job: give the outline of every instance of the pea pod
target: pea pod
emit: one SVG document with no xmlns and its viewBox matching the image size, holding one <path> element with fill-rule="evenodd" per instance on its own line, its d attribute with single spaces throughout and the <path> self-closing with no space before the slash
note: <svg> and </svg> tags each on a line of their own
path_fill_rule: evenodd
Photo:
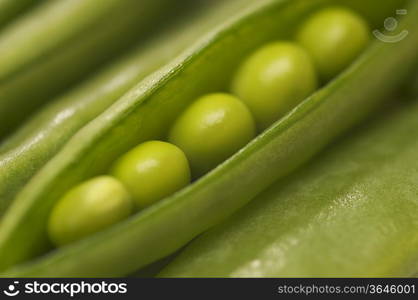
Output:
<svg viewBox="0 0 418 300">
<path fill-rule="evenodd" d="M 209 14 L 213 9 L 205 4 L 195 8 L 196 12 L 192 14 L 185 12 L 181 21 L 174 22 L 177 26 L 177 32 L 169 31 L 156 37 L 145 46 L 141 45 L 130 54 L 107 67 L 94 77 L 65 94 L 53 100 L 51 104 L 37 114 L 21 128 L 4 142 L 0 147 L 0 215 L 2 215 L 18 191 L 65 143 L 76 131 L 103 111 L 139 81 L 147 75 L 172 58 L 202 31 L 202 26 L 197 26 L 201 22 L 197 19 L 205 14 Z M 203 9 L 209 11 L 204 14 Z"/>
<path fill-rule="evenodd" d="M 418 176 L 417 160 L 418 156 L 418 105 L 414 103 L 395 108 L 391 107 L 390 112 L 358 129 L 348 138 L 334 146 L 311 163 L 286 180 L 275 183 L 230 220 L 198 238 L 193 242 L 162 272 L 160 276 L 187 277 L 288 277 L 299 276 L 320 277 L 324 276 L 351 277 L 414 276 L 418 269 L 418 242 L 416 217 L 418 213 L 417 184 Z"/>
<path fill-rule="evenodd" d="M 3 32 L 0 38 L 0 81 L 4 81 L 8 77 L 12 76 L 25 66 L 33 63 L 42 56 L 47 55 L 79 34 L 96 26 L 101 26 L 100 22 L 104 19 L 112 17 L 112 12 L 122 9 L 125 10 L 130 6 L 125 6 L 129 1 L 104 0 L 100 1 L 90 0 L 64 0 L 62 1 L 52 1 L 44 3 L 44 5 L 32 11 L 29 15 L 17 20 L 17 22 Z"/>
<path fill-rule="evenodd" d="M 124 52 L 140 38 L 144 39 L 153 23 L 158 21 L 168 10 L 163 7 L 171 1 L 163 0 L 152 1 L 148 0 L 141 1 L 133 0 L 122 1 L 116 0 L 74 0 L 63 0 L 61 1 L 48 1 L 38 6 L 6 28 L 0 35 L 0 118 L 2 122 L 0 129 L 0 138 L 4 137 L 20 124 L 34 111 L 53 97 L 90 74 L 101 65 Z M 108 22 L 116 18 L 119 22 Z"/>
<path fill-rule="evenodd" d="M 404 81 L 408 67 L 404 62 L 416 59 L 418 34 L 415 30 L 418 20 L 418 4 L 413 1 L 403 25 L 411 29 L 409 38 L 393 45 L 375 41 L 361 57 L 337 78 L 302 103 L 284 118 L 260 135 L 238 153 L 202 178 L 176 194 L 140 212 L 131 218 L 95 235 L 4 272 L 2 276 L 115 276 L 127 274 L 175 251 L 205 230 L 229 216 L 278 179 L 283 177 L 310 158 L 336 137 L 365 117 Z M 175 60 L 132 89 L 102 114 L 79 131 L 66 145 L 23 189 L 5 216 L 0 227 L 0 264 L 3 269 L 28 260 L 45 251 L 46 243 L 45 221 L 54 203 L 67 190 L 83 180 L 104 172 L 116 158 L 140 142 L 165 136 L 171 123 L 192 100 L 205 93 L 217 92 L 228 86 L 232 75 L 243 58 L 259 46 L 274 39 L 290 37 L 292 28 L 312 11 L 331 2 L 318 0 L 308 1 L 265 0 L 256 2 L 236 1 L 244 8 L 210 31 Z M 375 10 L 379 8 L 379 1 L 375 1 Z"/>
</svg>

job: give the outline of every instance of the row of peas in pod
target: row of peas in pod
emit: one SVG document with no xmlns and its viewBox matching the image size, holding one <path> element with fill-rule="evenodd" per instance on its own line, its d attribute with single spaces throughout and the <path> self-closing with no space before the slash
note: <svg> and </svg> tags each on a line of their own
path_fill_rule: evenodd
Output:
<svg viewBox="0 0 418 300">
<path fill-rule="evenodd" d="M 287 113 L 317 89 L 319 85 L 327 82 L 349 65 L 367 45 L 369 38 L 369 29 L 367 23 L 358 15 L 350 10 L 338 7 L 324 9 L 314 14 L 301 26 L 295 37 L 295 41 L 278 41 L 262 46 L 247 58 L 238 69 L 231 83 L 231 94 L 219 93 L 204 95 L 195 101 L 180 115 L 171 128 L 167 141 L 149 141 L 139 145 L 118 159 L 111 168 L 109 175 L 99 176 L 86 181 L 72 188 L 57 202 L 51 213 L 48 224 L 48 230 L 51 241 L 57 246 L 68 244 L 112 225 L 128 217 L 137 210 L 142 209 L 174 193 L 188 185 L 192 179 L 202 176 L 232 155 L 254 138 L 257 133 L 264 130 Z"/>
</svg>

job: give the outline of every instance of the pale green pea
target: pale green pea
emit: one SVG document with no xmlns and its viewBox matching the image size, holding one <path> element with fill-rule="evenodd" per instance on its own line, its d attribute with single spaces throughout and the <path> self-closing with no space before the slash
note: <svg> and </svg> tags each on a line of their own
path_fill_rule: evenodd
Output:
<svg viewBox="0 0 418 300">
<path fill-rule="evenodd" d="M 169 141 L 178 146 L 185 152 L 190 161 L 193 173 L 195 177 L 202 175 L 218 165 L 236 152 L 250 141 L 255 135 L 255 126 L 253 118 L 247 107 L 237 98 L 228 94 L 216 93 L 206 95 L 198 99 L 185 110 L 182 115 L 178 118 L 173 126 L 169 135 Z"/>
<path fill-rule="evenodd" d="M 246 103 L 256 120 L 258 129 L 263 130 L 279 119 L 292 109 L 309 95 L 314 92 L 317 87 L 317 77 L 312 60 L 306 51 L 296 44 L 289 42 L 274 42 L 259 49 L 245 60 L 237 72 L 233 80 L 232 86 L 232 90 L 240 99 Z"/>
<path fill-rule="evenodd" d="M 131 193 L 138 208 L 143 208 L 152 204 L 176 192 L 190 183 L 190 169 L 188 161 L 183 151 L 174 145 L 165 142 L 157 141 L 150 141 L 141 144 L 128 152 L 119 159 L 113 167 L 111 173 L 123 183 Z"/>
<path fill-rule="evenodd" d="M 342 71 L 363 51 L 370 39 L 370 30 L 368 25 L 362 17 L 353 11 L 345 8 L 335 7 L 321 10 L 310 17 L 302 26 L 297 35 L 297 41 L 311 53 L 321 77 L 324 82 L 328 81 L 337 75 Z"/>
<path fill-rule="evenodd" d="M 79 185 L 72 188 L 59 200 L 51 212 L 48 224 L 48 231 L 50 239 L 56 246 L 65 245 L 102 230 L 128 217 L 133 211 L 133 203 L 130 195 L 123 185 L 117 180 L 109 176 L 100 176 L 84 182 Z"/>
</svg>

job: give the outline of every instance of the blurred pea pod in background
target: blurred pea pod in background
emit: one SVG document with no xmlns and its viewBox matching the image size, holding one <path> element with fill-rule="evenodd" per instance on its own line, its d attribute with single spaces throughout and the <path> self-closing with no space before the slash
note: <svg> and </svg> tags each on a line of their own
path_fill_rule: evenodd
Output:
<svg viewBox="0 0 418 300">
<path fill-rule="evenodd" d="M 0 119 L 2 123 L 0 130 L 0 139 L 9 134 L 33 112 L 59 93 L 85 78 L 101 65 L 124 52 L 151 33 L 168 14 L 168 7 L 175 6 L 174 2 L 166 0 L 127 0 L 123 1 L 115 0 L 63 0 L 59 1 L 44 1 L 0 31 Z"/>
</svg>

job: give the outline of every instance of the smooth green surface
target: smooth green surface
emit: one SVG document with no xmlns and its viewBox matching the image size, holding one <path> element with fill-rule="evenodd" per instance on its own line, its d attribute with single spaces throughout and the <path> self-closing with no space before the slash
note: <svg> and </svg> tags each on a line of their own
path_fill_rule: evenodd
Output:
<svg viewBox="0 0 418 300">
<path fill-rule="evenodd" d="M 0 128 L 0 140 L 7 136 L 35 111 L 58 95 L 90 75 L 100 67 L 130 49 L 138 43 L 144 42 L 149 34 L 164 26 L 156 26 L 162 18 L 167 19 L 170 5 L 174 5 L 173 1 L 163 0 L 127 0 L 123 1 L 109 0 L 102 1 L 98 0 L 69 0 L 57 1 L 53 0 L 44 3 L 18 19 L 20 21 L 9 26 L 0 35 L 0 118 L 2 126 Z M 110 21 L 117 18 L 118 22 Z"/>
<path fill-rule="evenodd" d="M 133 212 L 134 204 L 128 191 L 122 183 L 114 178 L 109 176 L 101 176 L 89 180 L 71 189 L 59 200 L 52 210 L 48 223 L 48 231 L 51 241 L 57 246 L 66 245 L 109 227 L 126 218 Z"/>
<path fill-rule="evenodd" d="M 111 173 L 125 185 L 133 197 L 138 208 L 144 208 L 166 197 L 171 195 L 188 185 L 191 177 L 189 163 L 183 151 L 174 145 L 166 142 L 156 141 L 150 141 L 141 144 L 131 150 L 116 161 L 112 169 Z"/>
<path fill-rule="evenodd" d="M 256 133 L 254 120 L 248 108 L 237 98 L 231 95 L 218 93 L 205 95 L 198 99 L 186 109 L 174 123 L 169 135 L 169 141 L 182 149 L 186 154 L 190 161 L 194 177 L 200 176 L 214 168 L 243 147 L 254 138 Z"/>
<path fill-rule="evenodd" d="M 312 60 L 308 53 L 301 47 L 294 43 L 290 42 L 274 42 L 259 49 L 243 62 L 233 80 L 232 87 L 232 92 L 245 102 L 251 111 L 256 119 L 259 130 L 264 130 L 292 109 L 303 100 L 315 91 L 318 85 L 316 71 Z"/>
<path fill-rule="evenodd" d="M 330 80 L 337 75 L 353 62 L 358 55 L 365 49 L 370 40 L 371 31 L 365 19 L 352 10 L 342 7 L 334 7 L 321 10 L 315 13 L 302 25 L 296 37 L 297 41 L 311 54 L 321 78 L 325 82 Z"/>
<path fill-rule="evenodd" d="M 176 31 L 169 30 L 159 34 L 145 45 L 141 45 L 126 56 L 106 67 L 97 74 L 79 86 L 52 100 L 51 103 L 27 122 L 0 146 L 0 216 L 4 212 L 23 185 L 57 152 L 74 133 L 102 112 L 132 87 L 147 75 L 174 57 L 199 35 L 202 30 L 200 18 L 206 14 L 208 10 L 214 10 L 211 6 L 200 6 L 195 8 L 195 14 L 184 12 L 182 19 L 169 24 L 173 26 L 176 25 Z"/>
<path fill-rule="evenodd" d="M 375 43 L 338 78 L 303 102 L 289 114 L 216 169 L 177 194 L 146 209 L 128 219 L 86 239 L 30 261 L 35 255 L 45 252 L 45 220 L 55 202 L 68 189 L 81 181 L 101 173 L 119 156 L 140 142 L 164 137 L 177 116 L 195 99 L 202 94 L 219 91 L 227 87 L 238 64 L 254 50 L 269 41 L 288 38 L 293 28 L 309 13 L 328 2 L 319 0 L 265 0 L 256 2 L 248 0 L 235 3 L 244 9 L 233 9 L 224 15 L 226 21 L 219 20 L 216 27 L 211 29 L 177 59 L 133 89 L 108 110 L 79 131 L 66 145 L 25 187 L 4 217 L 0 227 L 0 262 L 2 270 L 25 261 L 27 262 L 4 271 L 1 276 L 117 276 L 129 274 L 135 270 L 174 252 L 201 233 L 229 216 L 278 179 L 283 177 L 306 161 L 343 132 L 363 119 L 406 79 L 407 62 L 417 59 L 418 33 L 414 29 L 418 28 L 418 5 L 411 6 L 403 25 L 411 29 L 409 38 L 397 44 Z M 378 16 L 380 1 L 369 0 L 374 14 Z"/>
<path fill-rule="evenodd" d="M 286 180 L 278 181 L 230 219 L 192 242 L 160 275 L 172 277 L 262 277 L 345 277 L 350 276 L 383 277 L 414 276 L 418 269 L 418 184 L 418 117 L 418 104 L 387 108 L 379 119 L 364 125 Z"/>
</svg>

